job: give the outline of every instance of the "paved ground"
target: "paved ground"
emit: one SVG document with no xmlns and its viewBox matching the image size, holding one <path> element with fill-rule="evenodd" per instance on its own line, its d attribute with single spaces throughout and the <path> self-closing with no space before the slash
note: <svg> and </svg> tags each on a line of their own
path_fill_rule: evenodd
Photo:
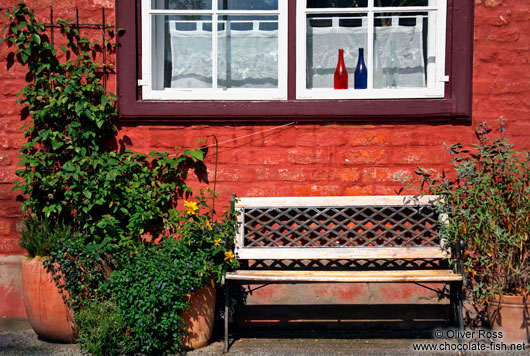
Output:
<svg viewBox="0 0 530 356">
<path fill-rule="evenodd" d="M 444 347 L 456 347 L 456 342 L 449 340 L 417 339 L 330 339 L 308 338 L 283 338 L 279 339 L 267 338 L 243 338 L 235 341 L 231 346 L 229 356 L 319 356 L 342 355 L 377 356 L 434 355 L 459 355 L 457 351 L 442 352 L 432 351 L 414 351 L 414 344 L 431 345 L 431 347 L 439 347 L 443 345 L 454 345 Z M 37 336 L 30 330 L 0 332 L 0 356 L 83 356 L 77 345 L 55 344 L 38 340 Z M 189 352 L 187 356 L 222 356 L 222 342 L 217 341 L 202 349 Z M 492 352 L 480 351 L 467 353 L 471 355 L 496 355 L 517 356 L 530 355 L 530 348 L 526 347 L 526 351 L 500 352 Z"/>
</svg>

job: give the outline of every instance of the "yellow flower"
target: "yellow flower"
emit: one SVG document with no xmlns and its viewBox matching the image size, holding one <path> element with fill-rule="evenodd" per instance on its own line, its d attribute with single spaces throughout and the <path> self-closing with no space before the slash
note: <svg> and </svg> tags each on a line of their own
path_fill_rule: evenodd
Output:
<svg viewBox="0 0 530 356">
<path fill-rule="evenodd" d="M 222 240 L 219 238 L 220 239 L 215 239 L 214 241 L 214 245 L 216 246 L 220 246 L 220 244 Z"/>
<path fill-rule="evenodd" d="M 229 252 L 225 252 L 225 257 L 224 259 L 225 261 L 228 260 L 231 262 L 232 262 L 235 256 L 233 252 L 232 251 L 232 250 L 227 251 Z"/>
<path fill-rule="evenodd" d="M 186 213 L 190 215 L 195 215 L 196 211 L 200 210 L 199 209 L 197 205 L 197 202 L 192 202 L 184 201 L 184 205 L 186 209 Z"/>
<path fill-rule="evenodd" d="M 207 226 L 209 230 L 213 230 L 211 225 L 210 224 L 210 223 L 207 219 L 206 222 L 206 226 Z"/>
</svg>

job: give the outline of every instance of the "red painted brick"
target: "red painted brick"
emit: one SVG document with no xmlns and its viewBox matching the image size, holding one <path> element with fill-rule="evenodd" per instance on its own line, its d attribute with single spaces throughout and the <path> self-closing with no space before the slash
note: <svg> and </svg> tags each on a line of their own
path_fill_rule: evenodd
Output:
<svg viewBox="0 0 530 356">
<path fill-rule="evenodd" d="M 306 174 L 306 170 L 299 168 L 282 168 L 278 170 L 278 180 L 283 181 L 287 181 L 298 182 L 302 181 L 307 180 L 307 178 L 308 174 Z"/>
<path fill-rule="evenodd" d="M 0 170 L 0 184 L 5 183 L 11 183 L 18 179 L 20 179 L 15 175 L 16 167 L 11 166 L 11 167 L 2 168 L 2 170 Z"/>
<path fill-rule="evenodd" d="M 373 190 L 372 186 L 349 186 L 351 187 L 347 187 L 344 191 L 344 195 L 349 196 L 366 196 L 371 195 L 373 194 Z"/>
<path fill-rule="evenodd" d="M 356 149 L 350 150 L 340 151 L 337 155 L 336 161 L 340 164 L 376 164 L 383 165 L 387 163 L 388 152 L 384 150 L 380 149 Z"/>
<path fill-rule="evenodd" d="M 404 148 L 393 152 L 392 162 L 396 164 L 408 164 L 431 165 L 442 164 L 450 162 L 450 157 L 446 150 L 442 148 L 427 149 L 423 148 L 414 148 Z"/>
<path fill-rule="evenodd" d="M 298 133 L 296 141 L 297 145 L 304 147 L 330 147 L 328 146 L 339 147 L 344 145 L 348 142 L 342 131 L 335 129 L 323 128 L 317 132 L 305 133 Z"/>
<path fill-rule="evenodd" d="M 319 166 L 314 168 L 310 170 L 309 175 L 309 179 L 312 181 L 327 181 L 331 180 L 335 178 L 334 173 L 325 165 L 321 166 Z"/>
<path fill-rule="evenodd" d="M 0 236 L 0 254 L 8 255 L 21 254 L 26 254 L 25 250 L 20 247 L 18 237 L 14 236 L 4 237 L 5 236 Z"/>
<path fill-rule="evenodd" d="M 391 169 L 387 168 L 367 168 L 363 170 L 363 181 L 367 183 L 375 183 L 389 181 L 392 174 Z"/>
<path fill-rule="evenodd" d="M 335 178 L 333 172 L 323 167 L 301 167 L 303 168 L 286 166 L 271 167 L 257 167 L 255 171 L 257 180 L 260 181 L 327 181 Z"/>
<path fill-rule="evenodd" d="M 374 130 L 372 131 L 367 131 L 353 132 L 350 138 L 350 144 L 353 146 L 367 146 L 376 145 L 380 146 L 388 144 L 389 140 L 389 131 Z"/>
<path fill-rule="evenodd" d="M 343 181 L 352 182 L 358 181 L 361 175 L 361 170 L 357 168 L 340 168 L 335 170 L 335 173 L 338 178 Z"/>
<path fill-rule="evenodd" d="M 246 153 L 241 151 L 238 155 L 238 161 L 235 163 L 253 165 L 255 164 L 260 165 L 279 165 L 283 164 L 287 161 L 285 153 L 280 150 L 273 150 L 275 151 L 267 150 L 263 150 L 259 151 L 254 151 Z"/>
<path fill-rule="evenodd" d="M 300 148 L 288 150 L 287 155 L 287 161 L 291 163 L 298 164 L 326 164 L 331 161 L 332 153 L 331 149 L 315 148 L 311 149 L 307 148 Z"/>
<path fill-rule="evenodd" d="M 404 182 L 411 179 L 414 174 L 412 169 L 388 168 L 376 167 L 364 168 L 362 175 L 363 177 L 363 182 L 368 183 L 394 182 Z"/>
<path fill-rule="evenodd" d="M 306 185 L 304 186 L 296 186 L 294 190 L 296 196 L 336 196 L 341 194 L 341 190 L 340 186 L 336 185 Z"/>
<path fill-rule="evenodd" d="M 18 204 L 11 202 L 10 201 L 10 205 L 3 207 L 5 206 L 0 206 L 0 216 L 7 218 L 15 218 L 17 219 L 21 217 L 21 208 Z"/>
<path fill-rule="evenodd" d="M 314 294 L 320 299 L 325 299 L 326 302 L 340 304 L 354 304 L 356 303 L 363 304 L 367 303 L 366 299 L 366 295 L 369 295 L 369 290 L 366 284 L 347 283 L 331 284 L 326 283 L 324 284 L 319 284 L 314 287 Z"/>
<path fill-rule="evenodd" d="M 6 219 L 2 218 L 1 220 L 0 218 L 0 235 L 11 235 L 13 230 L 14 224 L 12 220 L 10 219 Z"/>
<path fill-rule="evenodd" d="M 281 182 L 270 182 L 269 184 L 253 185 L 241 185 L 237 188 L 233 190 L 237 195 L 242 197 L 246 196 L 251 197 L 276 196 L 291 196 L 296 195 L 294 187 L 285 184 Z"/>
<path fill-rule="evenodd" d="M 405 184 L 401 184 L 397 185 L 375 185 L 373 190 L 373 194 L 376 195 L 413 195 L 420 194 L 422 193 L 417 190 L 413 188 L 404 189 L 405 185 Z"/>
<path fill-rule="evenodd" d="M 370 287 L 372 298 L 372 303 L 376 304 L 380 303 L 397 304 L 414 304 L 421 303 L 422 300 L 430 301 L 434 297 L 436 297 L 436 293 L 432 291 L 417 285 L 407 284 L 405 288 L 402 284 L 396 284 L 386 283 L 382 284 L 372 283 Z M 429 285 L 432 289 L 436 289 L 437 285 Z"/>
<path fill-rule="evenodd" d="M 252 146 L 263 147 L 296 147 L 297 145 L 296 141 L 298 136 L 304 136 L 308 132 L 312 132 L 305 129 L 299 129 L 294 126 L 290 126 L 264 132 L 259 132 L 268 129 L 263 127 L 257 126 L 254 131 L 255 131 L 256 135 L 252 136 L 251 141 Z"/>
<path fill-rule="evenodd" d="M 254 171 L 250 169 L 239 168 L 233 167 L 222 167 L 217 170 L 217 182 L 250 182 L 256 179 Z M 208 171 L 208 178 L 210 182 L 214 183 L 215 174 L 215 170 L 212 166 Z"/>
<path fill-rule="evenodd" d="M 0 183 L 0 200 L 8 200 L 15 199 L 17 193 L 12 191 L 12 187 L 14 187 L 10 184 Z"/>
<path fill-rule="evenodd" d="M 16 157 L 17 155 L 9 152 L 3 151 L 5 152 L 0 151 L 0 166 L 11 166 L 14 162 L 12 159 L 12 157 Z"/>
</svg>

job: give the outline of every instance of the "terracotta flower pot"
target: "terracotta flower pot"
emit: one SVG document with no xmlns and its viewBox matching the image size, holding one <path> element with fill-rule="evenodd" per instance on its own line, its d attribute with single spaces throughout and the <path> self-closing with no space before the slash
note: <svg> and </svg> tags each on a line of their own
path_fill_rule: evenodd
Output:
<svg viewBox="0 0 530 356">
<path fill-rule="evenodd" d="M 489 301 L 487 311 L 491 329 L 494 331 L 502 332 L 503 338 L 504 341 L 513 342 L 528 342 L 530 338 L 530 300 L 526 299 L 526 300 L 521 296 L 504 296 L 501 300 L 500 296 L 496 296 L 494 300 Z"/>
<path fill-rule="evenodd" d="M 182 316 L 185 321 L 188 332 L 184 337 L 182 345 L 184 348 L 197 349 L 203 347 L 209 344 L 213 333 L 213 328 L 215 316 L 216 293 L 213 280 L 209 285 L 192 293 L 190 298 L 192 303 L 191 303 L 190 307 Z"/>
<path fill-rule="evenodd" d="M 76 335 L 73 320 L 73 313 L 67 306 L 53 279 L 52 274 L 47 272 L 43 265 L 44 258 L 40 257 L 35 257 L 34 259 L 28 258 L 24 259 L 21 266 L 23 295 L 24 302 L 28 318 L 31 325 L 34 330 L 40 338 L 49 341 L 68 343 L 73 343 L 76 339 Z"/>
</svg>

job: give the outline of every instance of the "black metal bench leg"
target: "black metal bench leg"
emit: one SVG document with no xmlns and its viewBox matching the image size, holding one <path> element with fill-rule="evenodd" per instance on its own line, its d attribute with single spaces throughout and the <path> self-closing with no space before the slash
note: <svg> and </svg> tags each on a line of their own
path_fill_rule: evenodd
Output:
<svg viewBox="0 0 530 356">
<path fill-rule="evenodd" d="M 457 309 L 459 328 L 460 330 L 464 330 L 464 326 L 463 315 L 464 312 L 463 307 L 463 301 L 464 297 L 463 290 L 463 283 L 459 283 L 458 285 L 457 294 L 458 300 Z"/>
<path fill-rule="evenodd" d="M 457 314 L 457 303 L 458 305 L 457 290 L 458 284 L 454 282 L 450 282 L 449 284 L 450 288 L 449 299 L 450 297 L 449 312 L 449 318 L 450 326 L 452 327 L 456 325 L 458 321 Z"/>
<path fill-rule="evenodd" d="M 228 351 L 228 346 L 229 326 L 229 312 L 230 308 L 229 301 L 230 303 L 229 294 L 229 289 L 228 280 L 225 280 L 225 298 L 224 319 L 224 348 L 223 353 L 227 353 Z"/>
</svg>

